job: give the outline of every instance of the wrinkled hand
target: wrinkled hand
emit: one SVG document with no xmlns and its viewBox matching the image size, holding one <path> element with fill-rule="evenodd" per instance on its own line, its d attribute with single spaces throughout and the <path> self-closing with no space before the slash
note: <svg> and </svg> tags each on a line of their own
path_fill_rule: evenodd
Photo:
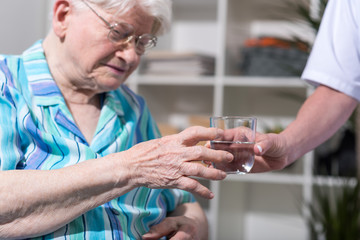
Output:
<svg viewBox="0 0 360 240">
<path fill-rule="evenodd" d="M 255 158 L 255 162 L 251 172 L 255 173 L 258 172 L 264 172 L 283 169 L 285 167 L 289 164 L 288 160 L 289 154 L 287 149 L 286 140 L 281 134 L 272 134 L 274 133 L 265 134 L 257 133 L 256 139 L 256 143 L 254 147 Z"/>
<path fill-rule="evenodd" d="M 135 186 L 143 186 L 151 188 L 179 188 L 199 195 L 205 198 L 213 198 L 213 193 L 207 188 L 191 177 L 198 177 L 213 180 L 221 180 L 226 177 L 226 173 L 220 170 L 206 167 L 202 164 L 196 163 L 196 161 L 202 161 L 218 163 L 225 161 L 232 161 L 233 157 L 230 153 L 223 151 L 217 151 L 196 144 L 200 141 L 205 141 L 212 140 L 223 134 L 222 130 L 213 128 L 197 127 L 190 127 L 180 133 L 149 141 L 138 144 L 125 152 L 126 159 L 131 159 L 132 165 L 130 169 L 131 173 L 131 177 L 130 181 L 134 181 Z"/>
<path fill-rule="evenodd" d="M 165 236 L 169 239 L 174 240 L 200 240 L 200 237 L 197 235 L 198 231 L 197 232 L 195 221 L 190 218 L 183 216 L 179 216 L 177 217 L 169 217 L 165 218 L 162 222 L 152 227 L 149 232 L 143 235 L 143 240 L 156 240 L 161 238 Z"/>
</svg>

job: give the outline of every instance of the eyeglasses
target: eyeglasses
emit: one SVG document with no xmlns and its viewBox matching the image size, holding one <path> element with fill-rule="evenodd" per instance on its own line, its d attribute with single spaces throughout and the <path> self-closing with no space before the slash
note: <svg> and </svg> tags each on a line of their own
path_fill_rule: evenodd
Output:
<svg viewBox="0 0 360 240">
<path fill-rule="evenodd" d="M 150 49 L 156 46 L 157 42 L 157 37 L 151 34 L 144 34 L 140 36 L 136 36 L 134 27 L 130 24 L 125 22 L 111 24 L 95 11 L 95 9 L 90 6 L 85 0 L 82 0 L 83 3 L 105 23 L 110 30 L 107 36 L 109 40 L 115 44 L 125 44 L 131 42 L 134 38 L 135 42 L 135 47 L 136 53 L 140 55 L 144 54 L 146 50 Z"/>
</svg>

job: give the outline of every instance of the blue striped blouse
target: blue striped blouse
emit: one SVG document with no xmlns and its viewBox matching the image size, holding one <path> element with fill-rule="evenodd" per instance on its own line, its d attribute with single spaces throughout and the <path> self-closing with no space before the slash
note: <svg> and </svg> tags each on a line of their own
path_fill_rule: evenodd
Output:
<svg viewBox="0 0 360 240">
<path fill-rule="evenodd" d="M 94 138 L 89 145 L 75 123 L 59 89 L 51 76 L 40 40 L 19 56 L 10 56 L 0 55 L 0 170 L 28 169 L 47 170 L 61 168 L 91 159 L 102 157 L 108 154 L 125 150 L 140 142 L 159 137 L 159 132 L 143 98 L 135 94 L 125 86 L 104 95 L 104 102 Z M 35 239 L 141 239 L 141 235 L 147 232 L 151 226 L 160 222 L 165 218 L 168 212 L 173 210 L 182 203 L 195 201 L 193 196 L 189 193 L 181 190 L 171 189 L 150 189 L 142 187 L 133 190 L 122 196 L 92 210 L 52 233 Z"/>
</svg>

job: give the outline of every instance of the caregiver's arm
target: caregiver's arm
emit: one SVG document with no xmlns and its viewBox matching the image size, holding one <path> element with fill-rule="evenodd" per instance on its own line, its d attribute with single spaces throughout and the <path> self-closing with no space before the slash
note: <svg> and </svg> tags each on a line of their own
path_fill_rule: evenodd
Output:
<svg viewBox="0 0 360 240">
<path fill-rule="evenodd" d="M 343 125 L 353 112 L 357 105 L 357 100 L 345 94 L 328 87 L 320 85 L 315 91 L 304 103 L 298 113 L 296 118 L 284 131 L 279 134 L 258 134 L 256 144 L 254 150 L 256 155 L 256 161 L 252 172 L 261 172 L 281 169 L 298 159 L 306 153 L 315 148 L 328 139 Z"/>
</svg>

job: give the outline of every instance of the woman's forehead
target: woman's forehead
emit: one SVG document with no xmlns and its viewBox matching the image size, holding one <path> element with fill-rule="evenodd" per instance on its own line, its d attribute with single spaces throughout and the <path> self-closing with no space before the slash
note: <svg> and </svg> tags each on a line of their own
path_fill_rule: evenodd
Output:
<svg viewBox="0 0 360 240">
<path fill-rule="evenodd" d="M 154 17 L 151 16 L 146 13 L 142 8 L 138 6 L 135 6 L 125 13 L 120 14 L 108 13 L 108 17 L 109 15 L 111 23 L 118 22 L 126 22 L 134 26 L 136 30 L 144 29 L 148 29 L 151 30 L 154 21 Z"/>
</svg>

